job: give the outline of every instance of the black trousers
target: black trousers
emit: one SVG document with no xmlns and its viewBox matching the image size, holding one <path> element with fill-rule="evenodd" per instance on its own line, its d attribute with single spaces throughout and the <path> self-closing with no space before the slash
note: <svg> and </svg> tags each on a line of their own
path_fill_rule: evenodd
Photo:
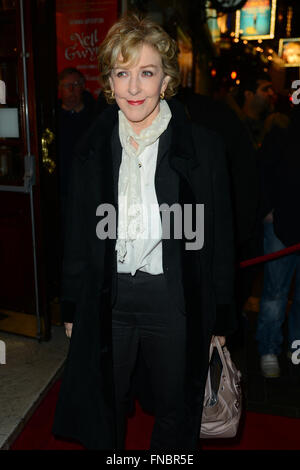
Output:
<svg viewBox="0 0 300 470">
<path fill-rule="evenodd" d="M 154 399 L 154 405 L 155 421 L 152 433 L 151 444 L 151 449 L 163 450 L 181 448 L 184 414 L 184 391 L 186 348 L 186 329 L 185 316 L 171 306 L 170 300 L 164 275 L 152 275 L 139 271 L 133 276 L 129 274 L 118 274 L 118 292 L 112 315 L 113 349 L 118 448 L 123 449 L 125 440 L 126 424 L 133 373 L 137 362 L 138 355 L 142 354 L 143 360 L 147 368 Z"/>
</svg>

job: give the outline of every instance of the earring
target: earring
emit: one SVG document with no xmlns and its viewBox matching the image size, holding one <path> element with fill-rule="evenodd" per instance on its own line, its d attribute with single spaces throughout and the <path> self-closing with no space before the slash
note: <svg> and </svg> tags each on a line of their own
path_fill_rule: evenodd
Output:
<svg viewBox="0 0 300 470">
<path fill-rule="evenodd" d="M 113 90 L 111 90 L 110 93 L 110 97 L 111 99 L 115 99 L 115 95 Z"/>
<path fill-rule="evenodd" d="M 160 99 L 163 100 L 165 96 L 165 94 L 166 93 L 162 92 L 160 94 Z"/>
</svg>

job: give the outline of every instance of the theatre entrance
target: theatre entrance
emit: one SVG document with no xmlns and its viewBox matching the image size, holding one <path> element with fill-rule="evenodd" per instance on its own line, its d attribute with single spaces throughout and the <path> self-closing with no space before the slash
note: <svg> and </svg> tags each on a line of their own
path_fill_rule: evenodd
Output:
<svg viewBox="0 0 300 470">
<path fill-rule="evenodd" d="M 45 340 L 49 339 L 51 334 L 51 324 L 55 316 L 53 307 L 58 296 L 59 262 L 59 217 L 55 147 L 56 60 L 55 9 L 55 2 L 36 0 L 0 0 L 0 259 L 0 335 L 4 331 Z"/>
</svg>

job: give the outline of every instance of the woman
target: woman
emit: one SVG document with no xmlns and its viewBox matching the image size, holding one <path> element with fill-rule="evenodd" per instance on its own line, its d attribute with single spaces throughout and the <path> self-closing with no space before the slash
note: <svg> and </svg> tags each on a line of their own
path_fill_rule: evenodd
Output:
<svg viewBox="0 0 300 470">
<path fill-rule="evenodd" d="M 203 399 L 208 366 L 208 352 L 212 335 L 228 335 L 235 327 L 231 311 L 233 288 L 233 246 L 228 182 L 223 148 L 217 136 L 189 122 L 181 106 L 175 100 L 165 101 L 176 93 L 179 77 L 175 43 L 160 26 L 149 20 L 132 15 L 123 18 L 111 28 L 100 48 L 99 59 L 103 90 L 109 102 L 116 102 L 100 115 L 79 146 L 75 160 L 70 194 L 63 276 L 63 312 L 67 335 L 72 337 L 55 416 L 54 433 L 78 439 L 89 449 L 123 449 L 132 376 L 138 357 L 142 358 L 154 399 L 155 422 L 151 440 L 151 449 L 197 449 Z"/>
</svg>

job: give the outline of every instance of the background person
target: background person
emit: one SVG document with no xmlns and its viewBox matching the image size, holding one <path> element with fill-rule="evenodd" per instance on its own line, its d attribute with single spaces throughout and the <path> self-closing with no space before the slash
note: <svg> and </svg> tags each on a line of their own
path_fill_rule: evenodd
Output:
<svg viewBox="0 0 300 470">
<path fill-rule="evenodd" d="M 252 139 L 253 144 L 256 149 L 260 147 L 261 145 L 266 131 L 265 128 L 266 119 L 274 110 L 276 96 L 273 90 L 272 81 L 267 73 L 249 73 L 249 76 L 241 80 L 236 98 L 238 104 L 241 110 L 240 116 L 245 124 Z"/>
<path fill-rule="evenodd" d="M 218 133 L 224 141 L 229 172 L 232 197 L 235 240 L 236 263 L 257 256 L 258 248 L 257 232 L 259 200 L 259 174 L 255 150 L 248 132 L 244 125 L 236 114 L 224 100 L 193 93 L 189 88 L 180 91 L 179 95 L 193 121 Z M 238 268 L 236 279 L 236 305 L 240 327 L 230 341 L 231 346 L 243 344 L 244 334 L 244 327 L 243 322 L 244 318 L 243 309 L 246 301 L 251 295 L 255 271 L 250 268 L 241 270 Z"/>
<path fill-rule="evenodd" d="M 263 219 L 264 235 L 264 254 L 275 252 L 300 242 L 300 225 L 298 215 L 300 196 L 299 184 L 300 164 L 298 153 L 299 112 L 296 108 L 291 117 L 291 123 L 287 129 L 274 128 L 265 138 L 262 148 L 261 167 L 262 204 L 261 211 Z M 293 351 L 292 345 L 295 340 L 300 340 L 300 266 L 299 251 L 264 263 L 264 280 L 256 333 L 261 369 L 263 375 L 268 378 L 275 378 L 280 376 L 279 356 L 281 352 L 283 340 L 283 333 L 282 328 L 286 315 L 288 299 L 293 279 L 294 279 L 293 300 L 288 315 L 288 354 L 290 358 Z"/>
<path fill-rule="evenodd" d="M 59 93 L 58 112 L 58 154 L 60 182 L 60 195 L 62 218 L 62 227 L 65 223 L 66 213 L 66 202 L 74 149 L 80 138 L 89 127 L 95 116 L 95 101 L 92 95 L 85 88 L 85 79 L 82 73 L 75 68 L 66 68 L 58 75 L 58 89 Z"/>
</svg>

